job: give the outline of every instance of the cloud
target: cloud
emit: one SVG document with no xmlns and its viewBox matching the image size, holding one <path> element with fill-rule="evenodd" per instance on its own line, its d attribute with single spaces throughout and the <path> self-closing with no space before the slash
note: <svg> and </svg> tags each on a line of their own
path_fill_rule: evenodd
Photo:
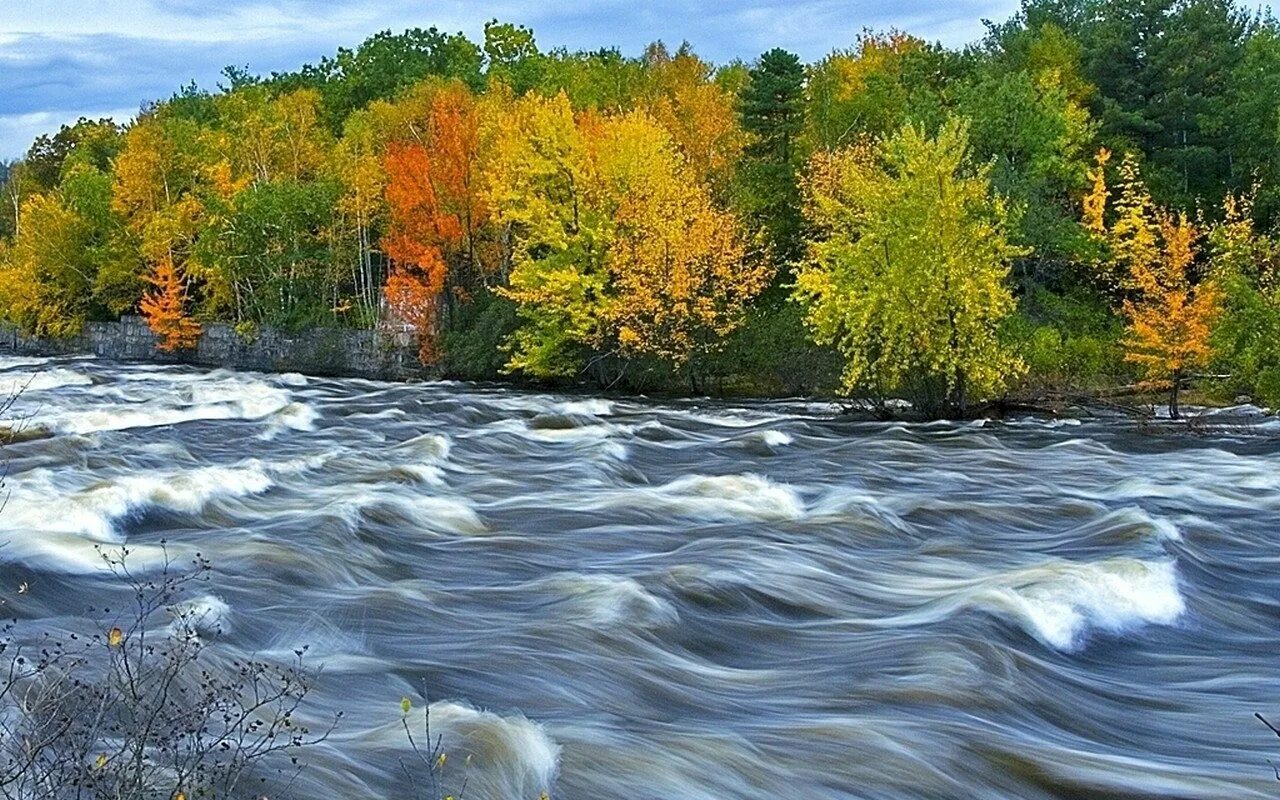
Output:
<svg viewBox="0 0 1280 800">
<path fill-rule="evenodd" d="M 495 18 L 532 26 L 542 48 L 594 49 L 613 45 L 632 55 L 654 40 L 691 41 L 699 53 L 717 62 L 751 58 L 773 46 L 785 47 L 810 60 L 852 43 L 863 28 L 898 27 L 924 37 L 958 45 L 982 35 L 981 17 L 1004 18 L 1016 8 L 1016 0 L 957 0 L 945 5 L 926 0 L 731 0 L 591 0 L 554 4 L 533 0 L 499 0 L 482 4 L 463 0 L 278 0 L 226 0 L 214 4 L 203 0 L 51 0 L 39 3 L 8 3 L 0 23 L 0 157 L 15 157 L 26 149 L 32 136 L 82 116 L 99 116 L 103 109 L 133 113 L 142 103 L 170 96 L 179 86 L 193 80 L 204 86 L 215 86 L 222 68 L 230 63 L 262 73 L 290 69 L 332 53 L 338 46 L 352 46 L 379 30 L 434 26 L 480 38 L 485 20 Z"/>
</svg>

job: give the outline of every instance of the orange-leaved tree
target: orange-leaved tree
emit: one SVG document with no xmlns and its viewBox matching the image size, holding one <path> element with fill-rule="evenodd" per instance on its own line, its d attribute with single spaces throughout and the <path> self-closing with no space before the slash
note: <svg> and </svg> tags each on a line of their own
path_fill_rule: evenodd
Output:
<svg viewBox="0 0 1280 800">
<path fill-rule="evenodd" d="M 1112 220 L 1107 224 L 1105 217 L 1106 190 L 1102 170 L 1106 160 L 1105 150 L 1099 157 L 1093 188 L 1085 203 L 1085 225 L 1103 241 L 1109 253 L 1102 266 L 1102 277 L 1117 284 L 1123 294 L 1122 307 L 1127 324 L 1125 360 L 1140 366 L 1151 385 L 1168 385 L 1170 417 L 1179 418 L 1179 395 L 1182 382 L 1194 370 L 1205 367 L 1210 357 L 1210 333 L 1220 314 L 1221 294 L 1213 280 L 1195 280 L 1197 243 L 1202 234 L 1185 213 L 1175 215 L 1156 206 L 1142 180 L 1137 163 L 1131 155 L 1125 157 L 1120 167 L 1121 182 Z"/>
<path fill-rule="evenodd" d="M 397 314 L 418 330 L 421 360 L 428 364 L 438 357 L 437 341 L 441 310 L 451 297 L 463 299 L 484 272 L 480 232 L 489 214 L 479 191 L 477 175 L 479 152 L 478 116 L 473 97 L 464 86 L 450 85 L 438 89 L 431 98 L 427 118 L 410 124 L 411 139 L 389 145 L 383 162 L 387 178 L 385 194 L 391 222 L 381 242 L 393 266 L 386 285 L 387 300 Z"/>
<path fill-rule="evenodd" d="M 156 266 L 152 274 L 146 278 L 155 288 L 143 297 L 140 303 L 140 310 L 149 327 L 156 335 L 159 349 L 169 352 L 194 348 L 198 342 L 202 327 L 188 315 L 186 285 L 171 258 L 164 258 Z"/>
<path fill-rule="evenodd" d="M 1221 296 L 1214 282 L 1206 280 L 1194 285 L 1191 278 L 1200 233 L 1185 213 L 1175 216 L 1167 212 L 1161 212 L 1158 225 L 1163 246 L 1159 259 L 1136 265 L 1130 276 L 1135 297 L 1124 301 L 1124 311 L 1129 323 L 1125 359 L 1141 366 L 1150 378 L 1169 382 L 1170 417 L 1179 418 L 1179 392 L 1181 383 L 1189 371 L 1203 367 L 1211 357 L 1210 332 L 1220 313 Z"/>
</svg>

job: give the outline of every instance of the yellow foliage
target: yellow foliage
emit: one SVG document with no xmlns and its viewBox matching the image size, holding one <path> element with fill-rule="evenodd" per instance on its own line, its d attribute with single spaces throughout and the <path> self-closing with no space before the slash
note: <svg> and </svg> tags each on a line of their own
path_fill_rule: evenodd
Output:
<svg viewBox="0 0 1280 800">
<path fill-rule="evenodd" d="M 1087 230 L 1096 235 L 1101 236 L 1106 236 L 1106 228 L 1104 216 L 1107 203 L 1108 192 L 1105 169 L 1112 153 L 1107 148 L 1101 148 L 1095 158 L 1095 167 L 1087 174 L 1092 186 L 1083 201 L 1083 221 Z"/>
<path fill-rule="evenodd" d="M 526 325 L 517 333 L 509 367 L 540 375 L 568 374 L 577 369 L 576 348 L 587 347 L 628 355 L 649 354 L 681 366 L 695 353 L 714 349 L 720 338 L 740 324 L 744 304 L 766 286 L 769 270 L 746 260 L 745 236 L 737 217 L 715 205 L 708 186 L 667 129 L 645 111 L 603 116 L 588 111 L 576 116 L 564 94 L 551 98 L 523 97 L 492 117 L 481 132 L 490 156 L 485 173 L 486 196 L 500 223 L 514 231 L 513 266 L 505 295 L 519 303 Z"/>
</svg>

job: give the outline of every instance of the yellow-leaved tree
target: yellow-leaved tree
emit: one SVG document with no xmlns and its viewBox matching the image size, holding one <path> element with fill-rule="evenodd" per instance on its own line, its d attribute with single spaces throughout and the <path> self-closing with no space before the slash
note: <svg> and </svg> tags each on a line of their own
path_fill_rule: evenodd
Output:
<svg viewBox="0 0 1280 800">
<path fill-rule="evenodd" d="M 1090 211 L 1091 204 L 1086 202 L 1086 226 L 1101 237 L 1109 252 L 1102 266 L 1102 274 L 1120 286 L 1124 295 L 1122 306 L 1127 323 L 1125 359 L 1139 366 L 1151 386 L 1168 386 L 1170 414 L 1175 420 L 1180 416 L 1179 399 L 1181 385 L 1190 372 L 1205 366 L 1212 355 L 1210 336 L 1221 311 L 1221 293 L 1214 280 L 1195 280 L 1198 241 L 1202 233 L 1185 213 L 1177 214 L 1157 208 L 1142 180 L 1137 161 L 1127 154 L 1120 167 L 1121 180 L 1111 222 L 1107 225 L 1102 210 Z M 1106 197 L 1105 189 L 1096 185 L 1092 194 Z"/>
<path fill-rule="evenodd" d="M 865 142 L 812 157 L 805 184 L 807 220 L 812 231 L 794 291 L 816 341 L 834 346 L 845 358 L 844 391 L 878 400 L 905 395 L 924 414 L 964 413 L 969 404 L 997 395 L 1023 368 L 1021 361 L 999 340 L 998 327 L 1016 306 L 1007 281 L 1012 259 L 1025 252 L 1007 240 L 1008 212 L 1002 199 L 992 192 L 987 168 L 970 163 L 966 122 L 951 119 L 932 137 L 911 125 L 881 143 Z"/>
<path fill-rule="evenodd" d="M 565 96 L 542 98 L 530 95 L 513 102 L 505 112 L 494 116 L 485 138 L 492 144 L 486 170 L 487 197 L 497 219 L 512 232 L 512 269 L 505 295 L 517 303 L 523 324 L 512 339 L 509 368 L 538 376 L 573 375 L 585 367 L 598 368 L 606 359 L 651 356 L 683 369 L 695 355 L 716 349 L 725 335 L 740 325 L 745 304 L 767 285 L 769 268 L 747 258 L 745 234 L 737 217 L 714 202 L 710 190 L 666 128 L 643 110 L 617 115 L 575 114 Z"/>
</svg>

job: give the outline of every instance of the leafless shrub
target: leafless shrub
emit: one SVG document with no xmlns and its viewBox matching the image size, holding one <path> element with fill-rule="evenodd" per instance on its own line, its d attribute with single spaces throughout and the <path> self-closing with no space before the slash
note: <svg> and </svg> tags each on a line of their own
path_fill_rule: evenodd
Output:
<svg viewBox="0 0 1280 800">
<path fill-rule="evenodd" d="M 295 719 L 318 674 L 304 665 L 305 648 L 295 651 L 293 661 L 285 666 L 253 659 L 210 665 L 202 635 L 211 633 L 205 610 L 186 599 L 194 585 L 208 580 L 210 563 L 198 554 L 188 569 L 177 569 L 167 556 L 157 576 L 136 575 L 127 567 L 128 549 L 103 555 L 106 565 L 131 589 L 130 607 L 113 618 L 107 608 L 100 611 L 104 629 L 85 637 L 75 634 L 22 639 L 15 620 L 0 630 L 0 796 L 25 800 L 172 800 L 253 797 L 288 786 L 298 771 L 300 750 L 325 739 L 334 727 L 315 733 Z"/>
</svg>

